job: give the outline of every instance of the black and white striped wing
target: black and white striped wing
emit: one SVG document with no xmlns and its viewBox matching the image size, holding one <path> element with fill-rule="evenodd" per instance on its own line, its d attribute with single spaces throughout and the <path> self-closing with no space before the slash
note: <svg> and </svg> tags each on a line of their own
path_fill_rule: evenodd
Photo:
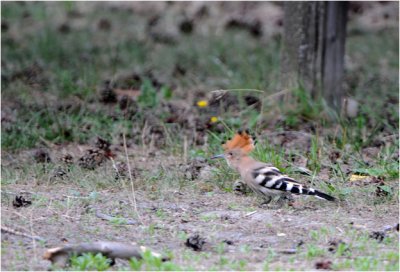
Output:
<svg viewBox="0 0 400 272">
<path fill-rule="evenodd" d="M 286 192 L 296 194 L 314 195 L 314 196 L 319 198 L 324 199 L 331 201 L 335 200 L 333 197 L 321 192 L 311 188 L 307 188 L 302 185 L 295 180 L 282 174 L 278 169 L 274 167 L 265 166 L 263 167 L 257 168 L 252 171 L 252 176 L 257 187 L 258 186 L 257 190 L 263 193 L 270 192 Z"/>
<path fill-rule="evenodd" d="M 261 167 L 253 170 L 252 175 L 256 184 L 262 187 L 267 188 L 273 190 L 278 190 L 287 192 L 291 192 L 297 194 L 302 194 L 302 185 L 295 180 L 284 175 L 278 169 L 274 167 L 264 166 L 266 167 Z"/>
</svg>

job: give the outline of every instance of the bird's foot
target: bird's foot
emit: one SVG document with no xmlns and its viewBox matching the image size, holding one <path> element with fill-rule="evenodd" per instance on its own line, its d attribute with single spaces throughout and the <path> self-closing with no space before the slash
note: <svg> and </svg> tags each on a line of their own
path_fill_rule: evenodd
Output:
<svg viewBox="0 0 400 272">
<path fill-rule="evenodd" d="M 282 207 L 282 203 L 278 200 L 273 198 L 274 197 L 267 197 L 269 198 L 265 198 L 263 202 L 259 205 L 259 207 L 265 209 L 265 208 L 270 209 L 280 209 Z"/>
</svg>

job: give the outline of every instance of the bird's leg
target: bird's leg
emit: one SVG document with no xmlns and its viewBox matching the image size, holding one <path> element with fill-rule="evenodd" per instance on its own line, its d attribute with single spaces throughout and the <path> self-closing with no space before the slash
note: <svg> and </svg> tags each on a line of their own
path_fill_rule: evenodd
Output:
<svg viewBox="0 0 400 272">
<path fill-rule="evenodd" d="M 276 205 L 280 206 L 280 207 L 284 206 L 287 202 L 288 200 L 289 202 L 289 196 L 287 195 L 281 195 L 277 197 L 276 200 Z"/>
<path fill-rule="evenodd" d="M 273 205 L 271 205 L 271 208 L 274 209 L 279 209 L 283 207 L 285 203 L 285 199 L 284 196 L 279 195 L 273 198 Z"/>
<path fill-rule="evenodd" d="M 273 199 L 272 196 L 265 196 L 267 195 L 263 196 L 263 200 L 264 200 L 259 206 L 260 208 L 264 208 L 268 207 L 268 205 L 272 200 Z"/>
<path fill-rule="evenodd" d="M 284 197 L 287 202 L 288 206 L 294 207 L 296 206 L 296 202 L 294 197 L 292 197 L 294 196 L 290 194 L 286 194 Z"/>
<path fill-rule="evenodd" d="M 276 196 L 272 196 L 264 197 L 265 201 L 259 206 L 263 207 L 267 207 L 271 209 L 279 209 L 283 207 L 281 206 L 284 206 L 288 198 L 284 195 L 280 195 Z"/>
<path fill-rule="evenodd" d="M 271 196 L 265 196 L 264 199 L 265 200 L 261 203 L 267 205 L 273 200 L 273 197 Z"/>
</svg>

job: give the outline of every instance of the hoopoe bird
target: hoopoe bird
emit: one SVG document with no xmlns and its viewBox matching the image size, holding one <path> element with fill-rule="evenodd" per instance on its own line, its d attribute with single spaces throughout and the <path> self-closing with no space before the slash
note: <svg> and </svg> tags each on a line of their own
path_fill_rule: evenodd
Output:
<svg viewBox="0 0 400 272">
<path fill-rule="evenodd" d="M 249 154 L 254 148 L 254 141 L 247 131 L 240 131 L 232 137 L 232 139 L 223 144 L 224 153 L 219 155 L 214 156 L 210 159 L 225 158 L 229 166 L 238 171 L 245 184 L 257 194 L 261 196 L 265 199 L 265 204 L 268 204 L 273 198 L 278 197 L 287 196 L 291 194 L 302 195 L 312 195 L 318 198 L 334 202 L 335 198 L 329 195 L 315 189 L 306 187 L 295 180 L 281 173 L 279 169 L 268 164 L 256 160 L 249 156 Z"/>
</svg>

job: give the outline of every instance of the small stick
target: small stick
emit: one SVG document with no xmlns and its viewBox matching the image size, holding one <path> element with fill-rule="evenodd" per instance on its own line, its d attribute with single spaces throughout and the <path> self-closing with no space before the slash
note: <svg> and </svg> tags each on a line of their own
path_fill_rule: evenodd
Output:
<svg viewBox="0 0 400 272">
<path fill-rule="evenodd" d="M 245 215 L 244 216 L 244 217 L 248 217 L 258 212 L 256 211 L 252 211 L 254 212 L 250 212 Z"/>
<path fill-rule="evenodd" d="M 41 136 L 39 136 L 39 139 L 48 147 L 52 149 L 56 146 L 56 145 L 45 139 Z"/>
<path fill-rule="evenodd" d="M 336 228 L 339 232 L 344 233 L 344 232 L 341 228 L 337 227 Z"/>
<path fill-rule="evenodd" d="M 119 171 L 117 166 L 113 158 L 111 156 L 110 159 L 112 163 L 112 165 L 118 176 L 121 174 L 120 171 Z"/>
<path fill-rule="evenodd" d="M 74 254 L 80 255 L 84 253 L 94 253 L 92 254 L 100 253 L 104 255 L 104 256 L 113 260 L 116 258 L 127 259 L 134 257 L 138 259 L 142 258 L 142 254 L 148 250 L 148 249 L 142 246 L 139 246 L 133 243 L 126 243 L 106 241 L 100 241 L 98 242 L 87 243 L 77 244 L 70 244 L 60 247 L 52 248 L 47 250 L 44 254 L 43 258 L 51 261 L 52 263 L 62 267 L 65 267 L 67 264 L 70 256 Z M 151 251 L 151 254 L 156 257 L 161 258 L 162 262 L 168 260 L 168 257 L 163 257 L 158 253 Z"/>
<path fill-rule="evenodd" d="M 302 135 L 308 138 L 310 138 L 313 136 L 310 134 L 305 132 L 297 131 L 285 130 L 287 131 L 283 131 L 275 132 L 265 133 L 266 136 L 274 136 L 282 134 L 297 134 Z"/>
<path fill-rule="evenodd" d="M 98 211 L 96 211 L 95 215 L 99 218 L 104 220 L 111 221 L 115 221 L 120 220 L 126 225 L 133 225 L 137 224 L 137 221 L 129 219 L 123 218 L 115 217 L 102 213 Z"/>
<path fill-rule="evenodd" d="M 46 241 L 45 239 L 39 236 L 34 236 L 24 233 L 18 231 L 5 226 L 1 226 L 1 231 L 7 232 L 11 234 L 12 234 L 29 238 L 33 240 L 35 240 L 40 241 L 45 243 Z"/>
<path fill-rule="evenodd" d="M 68 198 L 77 199 L 86 199 L 91 197 L 89 196 L 77 196 L 65 195 L 61 195 L 64 197 L 70 199 Z"/>
<path fill-rule="evenodd" d="M 123 141 L 125 153 L 127 164 L 129 175 L 131 187 L 132 192 L 133 202 L 134 209 L 142 225 L 144 225 L 143 221 L 138 211 L 137 206 L 136 198 L 135 193 L 134 185 L 133 181 L 131 168 L 129 159 L 128 154 L 126 142 L 125 133 L 123 133 Z"/>
<path fill-rule="evenodd" d="M 145 136 L 147 128 L 147 120 L 146 120 L 143 128 L 142 131 L 141 140 L 142 138 L 142 146 L 145 148 L 143 149 L 147 149 L 147 147 L 145 141 Z M 126 144 L 125 139 L 125 132 L 123 135 L 124 144 L 124 148 Z"/>
<path fill-rule="evenodd" d="M 36 243 L 35 239 L 32 239 L 32 244 L 33 248 L 34 258 L 35 262 L 37 262 L 37 252 Z M 32 210 L 30 213 L 30 221 L 29 219 L 30 230 L 31 234 L 33 234 L 33 225 L 32 220 L 33 222 L 32 215 Z M 32 237 L 34 236 L 30 236 Z"/>
<path fill-rule="evenodd" d="M 187 151 L 188 147 L 187 138 L 185 134 L 184 139 L 184 151 L 183 149 L 184 153 L 184 162 L 187 163 Z"/>
<path fill-rule="evenodd" d="M 283 249 L 278 251 L 279 253 L 286 254 L 295 254 L 297 253 L 297 249 L 295 248 L 291 249 Z"/>
<path fill-rule="evenodd" d="M 163 122 L 162 126 L 165 132 L 166 136 L 168 142 L 172 145 L 173 143 L 170 133 L 169 133 L 167 128 Z"/>
</svg>

